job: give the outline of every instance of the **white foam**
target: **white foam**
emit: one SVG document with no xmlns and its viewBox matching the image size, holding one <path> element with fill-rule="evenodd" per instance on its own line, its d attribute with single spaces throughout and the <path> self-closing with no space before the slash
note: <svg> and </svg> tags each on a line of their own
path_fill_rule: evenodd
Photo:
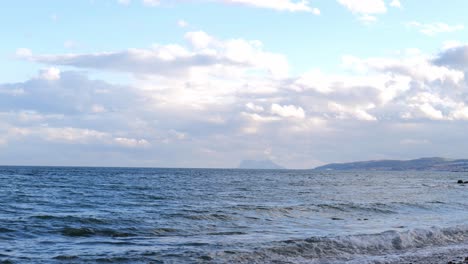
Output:
<svg viewBox="0 0 468 264">
<path fill-rule="evenodd" d="M 468 226 L 459 226 L 450 228 L 439 228 L 435 227 L 426 229 L 414 229 L 401 232 L 393 231 L 387 231 L 379 234 L 361 235 L 356 235 L 336 237 L 316 237 L 303 240 L 299 240 L 280 242 L 274 245 L 260 249 L 247 253 L 237 254 L 229 258 L 229 262 L 252 263 L 262 263 L 276 261 L 284 261 L 296 263 L 338 263 L 346 262 L 355 263 L 381 263 L 396 262 L 402 256 L 430 249 L 428 252 L 433 252 L 433 248 L 450 248 L 462 245 L 466 245 L 468 241 Z"/>
</svg>

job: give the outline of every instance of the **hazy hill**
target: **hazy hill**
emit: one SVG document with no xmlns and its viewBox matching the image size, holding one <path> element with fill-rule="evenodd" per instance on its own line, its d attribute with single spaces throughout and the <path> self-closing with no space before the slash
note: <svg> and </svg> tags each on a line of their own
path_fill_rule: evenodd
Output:
<svg viewBox="0 0 468 264">
<path fill-rule="evenodd" d="M 315 170 L 395 170 L 399 171 L 406 170 L 422 170 L 445 171 L 468 171 L 468 159 L 449 159 L 437 157 L 430 158 L 423 158 L 411 160 L 379 160 L 367 161 L 344 163 L 333 163 L 315 168 Z"/>
<path fill-rule="evenodd" d="M 242 160 L 238 168 L 243 169 L 284 169 L 284 168 L 276 164 L 270 160 Z"/>
</svg>

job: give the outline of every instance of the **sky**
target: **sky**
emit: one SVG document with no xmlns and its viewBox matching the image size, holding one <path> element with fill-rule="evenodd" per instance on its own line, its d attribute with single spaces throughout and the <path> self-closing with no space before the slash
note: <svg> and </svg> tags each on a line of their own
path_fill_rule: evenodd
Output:
<svg viewBox="0 0 468 264">
<path fill-rule="evenodd" d="M 467 1 L 411 0 L 163 0 L 46 0 L 40 1 L 17 0 L 3 1 L 0 16 L 0 164 L 9 165 L 111 166 L 232 168 L 245 159 L 270 160 L 287 168 L 305 169 L 329 163 L 377 159 L 406 159 L 437 156 L 452 158 L 468 158 L 468 85 L 465 77 L 468 67 Z"/>
</svg>

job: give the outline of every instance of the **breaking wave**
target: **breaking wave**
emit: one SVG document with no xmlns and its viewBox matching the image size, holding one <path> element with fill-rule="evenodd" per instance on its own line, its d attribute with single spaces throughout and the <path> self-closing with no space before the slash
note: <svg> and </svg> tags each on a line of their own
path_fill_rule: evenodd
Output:
<svg viewBox="0 0 468 264">
<path fill-rule="evenodd" d="M 289 240 L 275 243 L 275 245 L 258 249 L 252 252 L 239 254 L 223 253 L 218 257 L 227 261 L 220 261 L 223 263 L 261 263 L 278 261 L 299 263 L 303 262 L 322 263 L 329 263 L 330 260 L 340 260 L 342 261 L 355 259 L 359 256 L 374 256 L 386 254 L 400 254 L 409 250 L 422 249 L 430 247 L 436 247 L 452 245 L 459 245 L 468 242 L 468 226 L 460 226 L 449 228 L 439 228 L 435 227 L 426 229 L 416 229 L 399 232 L 393 230 L 375 234 L 352 235 L 348 236 L 330 237 L 313 237 L 302 240 Z"/>
</svg>

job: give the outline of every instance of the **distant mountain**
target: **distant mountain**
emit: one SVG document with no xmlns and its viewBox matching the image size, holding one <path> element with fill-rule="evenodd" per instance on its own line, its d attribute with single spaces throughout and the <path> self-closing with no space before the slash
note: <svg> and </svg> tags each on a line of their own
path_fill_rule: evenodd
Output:
<svg viewBox="0 0 468 264">
<path fill-rule="evenodd" d="M 393 171 L 414 170 L 444 171 L 468 171 L 468 159 L 449 159 L 437 157 L 433 157 L 431 158 L 423 158 L 411 160 L 379 160 L 344 163 L 333 163 L 315 168 L 315 170 L 337 170 L 341 171 L 346 170 L 389 170 Z"/>
<path fill-rule="evenodd" d="M 238 168 L 243 169 L 286 169 L 276 164 L 270 160 L 242 160 Z"/>
</svg>

